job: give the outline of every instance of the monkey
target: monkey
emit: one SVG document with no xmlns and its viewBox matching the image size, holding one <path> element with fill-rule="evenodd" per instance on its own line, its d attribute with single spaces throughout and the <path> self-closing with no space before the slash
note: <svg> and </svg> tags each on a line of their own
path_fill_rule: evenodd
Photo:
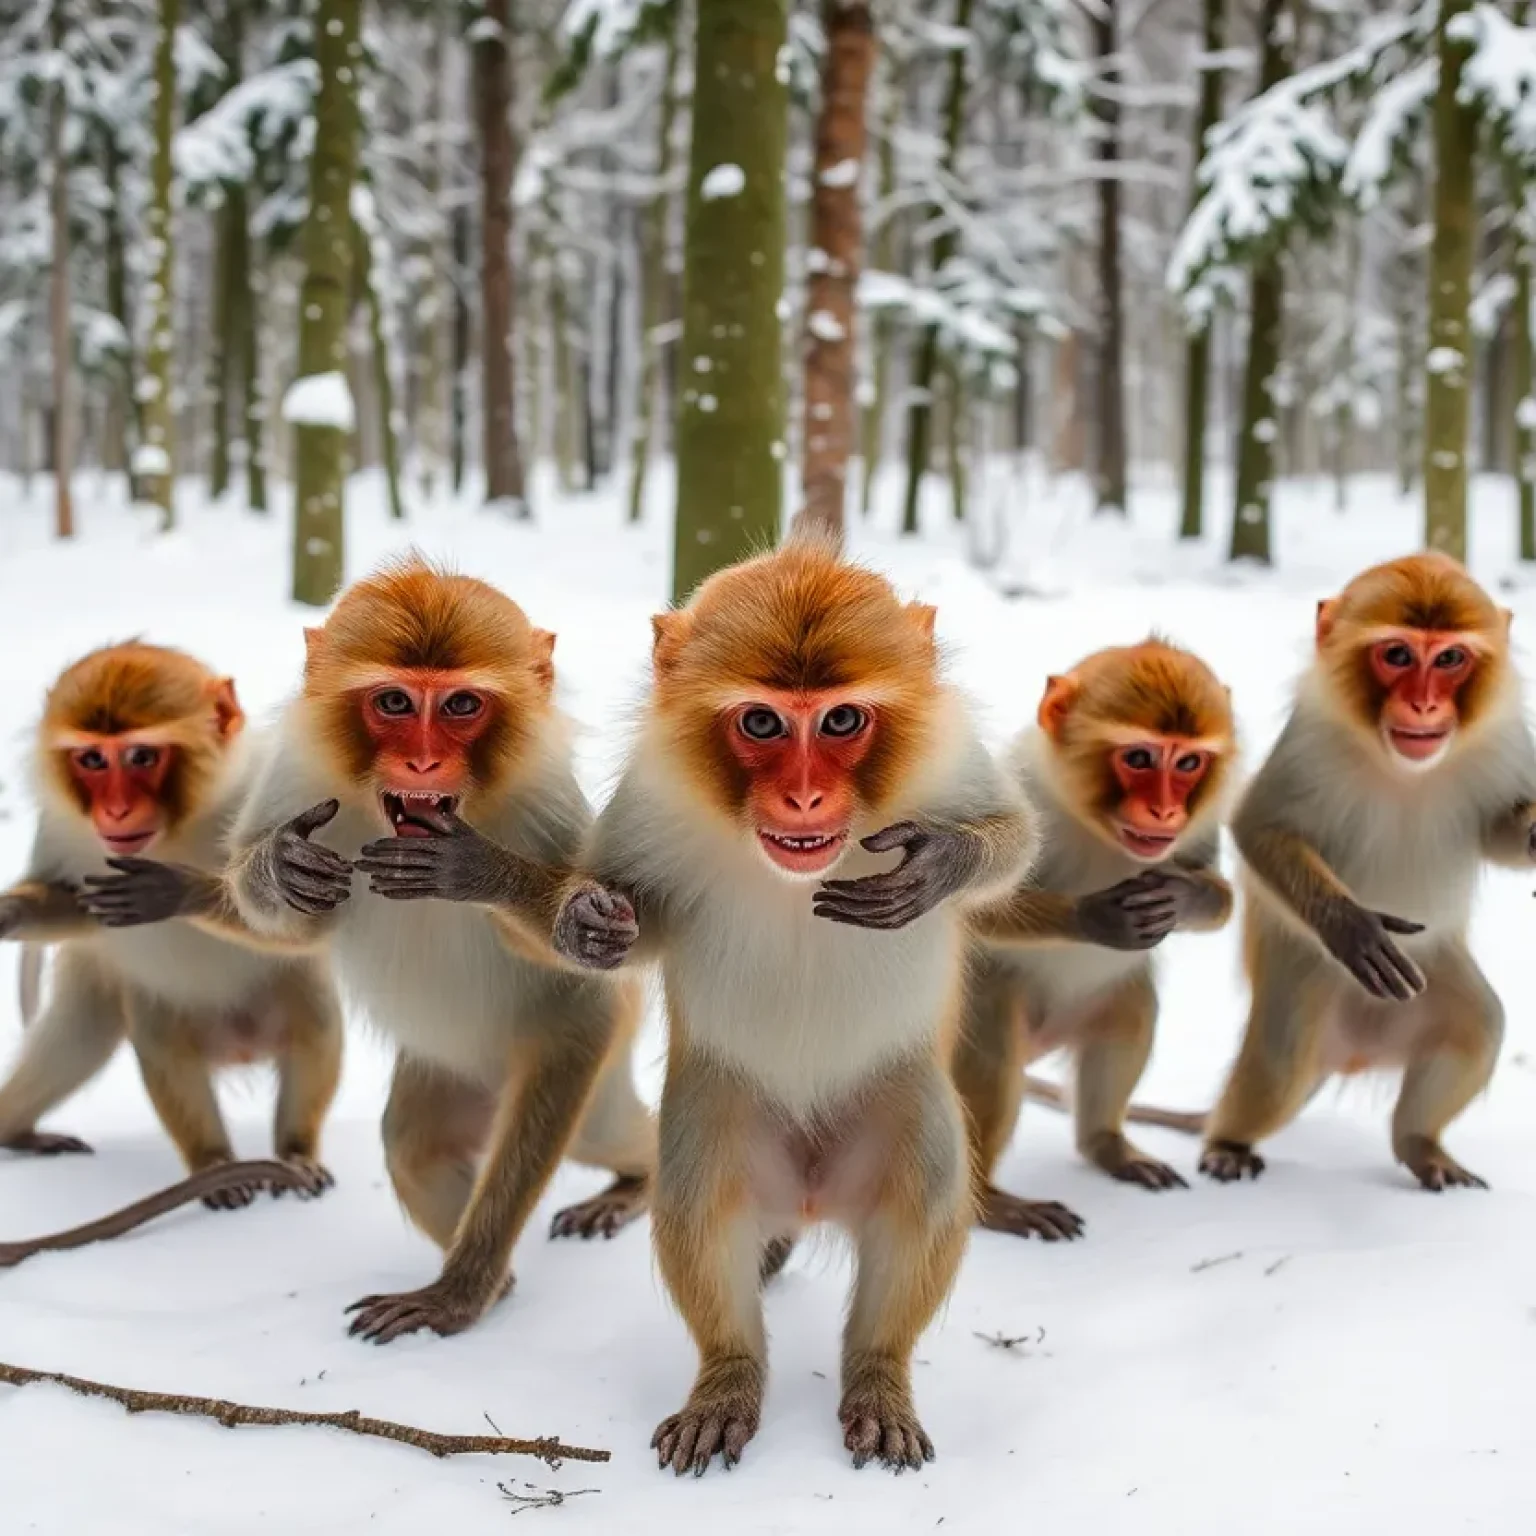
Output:
<svg viewBox="0 0 1536 1536">
<path fill-rule="evenodd" d="M 759 1278 L 781 1262 L 787 1240 L 811 1222 L 836 1221 L 853 1237 L 858 1267 L 844 1336 L 839 1420 L 855 1465 L 919 1466 L 934 1453 L 913 1401 L 910 1361 L 915 1342 L 949 1291 L 967 1239 L 973 1199 L 962 1114 L 946 1062 L 958 1016 L 965 952 L 964 905 L 1013 885 L 1037 843 L 1032 812 L 982 744 L 960 694 L 941 679 L 932 607 L 902 603 L 883 577 L 844 562 L 824 544 L 804 538 L 707 578 L 686 606 L 654 618 L 651 691 L 628 763 L 594 831 L 584 870 L 598 888 L 571 892 L 555 928 L 562 952 L 599 970 L 660 960 L 669 1029 L 652 1230 L 660 1270 L 699 1351 L 699 1373 L 684 1408 L 662 1421 L 651 1441 L 661 1467 L 701 1475 L 716 1455 L 733 1467 L 759 1426 L 767 1364 Z"/>
<path fill-rule="evenodd" d="M 323 966 L 303 954 L 260 951 L 206 931 L 199 918 L 221 902 L 222 839 L 251 775 L 255 758 L 233 683 L 181 651 L 134 641 L 97 649 L 65 669 L 47 695 L 33 755 L 39 820 L 27 876 L 0 896 L 0 937 L 22 942 L 25 958 L 57 945 L 50 1000 L 26 1030 L 20 1054 L 0 1091 L 0 1147 L 41 1154 L 90 1152 L 78 1137 L 36 1129 L 38 1120 L 99 1072 L 125 1038 L 131 1045 L 154 1109 L 193 1174 L 235 1158 L 214 1092 L 214 1072 L 224 1066 L 272 1060 L 279 1080 L 273 1135 L 276 1157 L 303 1171 L 302 1193 L 319 1194 L 333 1182 L 320 1160 L 320 1130 L 339 1081 L 344 1036 L 340 1007 Z M 207 1203 L 228 1209 L 249 1203 L 262 1186 L 258 1181 L 216 1191 Z M 161 859 L 179 872 L 169 883 L 157 877 Z"/>
<path fill-rule="evenodd" d="M 1221 1182 L 1259 1176 L 1265 1165 L 1254 1145 L 1289 1123 L 1326 1079 L 1371 1068 L 1401 1068 L 1403 1076 L 1391 1123 L 1392 1154 L 1426 1190 L 1487 1186 L 1443 1149 L 1443 1132 L 1490 1080 L 1503 1033 L 1503 1006 L 1468 950 L 1465 930 L 1480 862 L 1529 869 L 1536 854 L 1536 758 L 1507 641 L 1511 620 L 1451 557 L 1429 552 L 1375 565 L 1317 607 L 1314 658 L 1275 746 L 1242 797 L 1232 818 L 1245 896 L 1243 953 L 1253 998 L 1241 1045 L 1224 1090 L 1206 1123 L 1201 1171 Z"/>
<path fill-rule="evenodd" d="M 1014 741 L 1011 763 L 1041 817 L 1044 852 L 1025 885 L 968 915 L 975 943 L 954 1072 L 968 1115 L 980 1192 L 978 1224 L 987 1229 L 1054 1240 L 1081 1236 L 1082 1218 L 1058 1202 L 1026 1200 L 997 1188 L 992 1176 L 1030 1088 L 1024 1065 L 1063 1046 L 1075 1055 L 1075 1134 L 1081 1155 L 1114 1178 L 1156 1191 L 1186 1183 L 1174 1169 L 1138 1150 L 1123 1134 L 1130 1098 L 1151 1053 L 1158 1004 L 1151 952 L 1174 930 L 1212 931 L 1227 923 L 1233 890 L 1217 870 L 1219 830 L 1235 759 L 1235 736 L 1229 691 L 1199 658 L 1155 637 L 1137 645 L 1098 651 L 1065 674 L 1048 678 L 1035 723 Z"/>
<path fill-rule="evenodd" d="M 609 1189 L 555 1217 L 554 1235 L 611 1236 L 645 1209 L 655 1154 L 655 1120 L 636 1094 L 628 1059 L 643 1000 L 637 980 L 595 975 L 553 947 L 553 924 L 576 886 L 570 871 L 592 816 L 573 773 L 569 729 L 554 701 L 553 637 L 496 588 L 408 556 L 350 587 L 321 626 L 307 629 L 303 680 L 232 828 L 224 887 L 228 906 L 206 918 L 233 934 L 324 946 L 343 988 L 398 1048 L 381 1130 L 390 1180 L 410 1220 L 445 1253 L 439 1278 L 414 1292 L 367 1296 L 352 1306 L 352 1334 L 381 1344 L 422 1328 L 449 1335 L 472 1326 L 511 1286 L 510 1257 L 517 1238 L 563 1155 L 614 1171 Z"/>
</svg>

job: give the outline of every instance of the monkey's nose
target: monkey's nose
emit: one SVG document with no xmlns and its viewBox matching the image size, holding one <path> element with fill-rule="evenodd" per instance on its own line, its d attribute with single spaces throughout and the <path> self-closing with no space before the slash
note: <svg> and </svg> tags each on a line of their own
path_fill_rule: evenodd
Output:
<svg viewBox="0 0 1536 1536">
<path fill-rule="evenodd" d="M 807 789 L 798 791 L 785 791 L 785 798 L 788 804 L 796 811 L 804 813 L 814 810 L 822 803 L 823 798 L 822 793 Z"/>
<path fill-rule="evenodd" d="M 414 773 L 425 775 L 437 771 L 441 766 L 441 760 L 432 760 L 425 763 L 407 759 L 406 767 Z"/>
</svg>

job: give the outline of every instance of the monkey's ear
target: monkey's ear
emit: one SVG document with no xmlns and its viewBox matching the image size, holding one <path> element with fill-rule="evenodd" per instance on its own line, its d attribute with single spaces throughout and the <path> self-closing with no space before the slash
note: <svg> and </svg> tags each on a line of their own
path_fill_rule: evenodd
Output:
<svg viewBox="0 0 1536 1536">
<path fill-rule="evenodd" d="M 1336 621 L 1338 598 L 1319 600 L 1316 610 L 1315 637 L 1317 645 L 1321 646 L 1326 643 L 1333 630 Z"/>
<path fill-rule="evenodd" d="M 923 638 L 931 642 L 934 638 L 935 631 L 936 609 L 934 605 L 916 602 L 906 604 L 905 610 Z"/>
<path fill-rule="evenodd" d="M 666 674 L 674 668 L 691 628 L 691 620 L 685 611 L 668 611 L 653 616 L 653 669 L 658 676 Z"/>
<path fill-rule="evenodd" d="M 246 719 L 246 715 L 237 698 L 233 678 L 225 677 L 211 685 L 210 694 L 215 717 L 216 727 L 221 738 L 227 740 L 232 739 L 242 729 Z"/>
<path fill-rule="evenodd" d="M 1058 739 L 1067 717 L 1081 693 L 1081 684 L 1076 675 L 1071 673 L 1063 675 L 1052 675 L 1047 678 L 1046 688 L 1038 709 L 1037 718 L 1040 727 L 1054 740 Z"/>
<path fill-rule="evenodd" d="M 532 628 L 530 642 L 533 669 L 536 676 L 547 690 L 553 687 L 555 674 L 552 658 L 557 636 L 553 632 L 538 628 Z"/>
<path fill-rule="evenodd" d="M 323 648 L 324 638 L 324 631 L 322 626 L 306 626 L 303 631 L 306 656 L 306 670 L 312 668 L 317 662 Z"/>
</svg>

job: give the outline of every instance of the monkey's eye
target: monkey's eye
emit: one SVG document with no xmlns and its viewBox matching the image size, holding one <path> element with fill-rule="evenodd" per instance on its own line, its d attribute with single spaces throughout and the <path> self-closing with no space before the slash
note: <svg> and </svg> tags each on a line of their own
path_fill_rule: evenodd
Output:
<svg viewBox="0 0 1536 1536">
<path fill-rule="evenodd" d="M 77 753 L 76 760 L 78 766 L 87 771 L 94 772 L 105 770 L 108 766 L 107 758 L 98 748 L 90 748 Z"/>
<path fill-rule="evenodd" d="M 1386 646 L 1382 653 L 1382 659 L 1388 667 L 1405 668 L 1411 666 L 1414 661 L 1414 655 L 1410 647 L 1402 643 L 1394 643 Z"/>
<path fill-rule="evenodd" d="M 401 689 L 385 689 L 374 695 L 372 702 L 377 711 L 385 716 L 398 717 L 408 716 L 414 712 L 414 705 L 409 695 Z"/>
<path fill-rule="evenodd" d="M 1155 767 L 1155 755 L 1146 747 L 1136 747 L 1128 750 L 1122 756 L 1122 760 L 1125 766 L 1134 771 L 1146 771 Z"/>
<path fill-rule="evenodd" d="M 441 706 L 442 714 L 457 718 L 470 718 L 479 714 L 483 708 L 483 701 L 477 694 L 466 691 L 460 691 L 449 696 Z"/>
<path fill-rule="evenodd" d="M 1193 774 L 1200 770 L 1204 762 L 1204 755 L 1200 753 L 1189 753 L 1178 758 L 1174 765 L 1176 771 L 1182 774 Z"/>
<path fill-rule="evenodd" d="M 768 741 L 786 734 L 785 722 L 773 711 L 761 705 L 747 709 L 741 716 L 738 723 L 741 734 L 755 741 Z"/>
<path fill-rule="evenodd" d="M 847 738 L 859 733 L 868 721 L 864 711 L 856 706 L 844 704 L 835 706 L 826 712 L 821 721 L 820 732 L 826 736 L 836 738 Z"/>
<path fill-rule="evenodd" d="M 142 770 L 152 768 L 160 761 L 161 753 L 160 749 L 149 745 L 133 745 L 124 753 L 124 760 L 130 768 Z"/>
<path fill-rule="evenodd" d="M 1436 657 L 1434 663 L 1435 667 L 1449 670 L 1461 667 L 1468 659 L 1468 653 L 1461 647 L 1451 646 L 1440 652 Z"/>
</svg>

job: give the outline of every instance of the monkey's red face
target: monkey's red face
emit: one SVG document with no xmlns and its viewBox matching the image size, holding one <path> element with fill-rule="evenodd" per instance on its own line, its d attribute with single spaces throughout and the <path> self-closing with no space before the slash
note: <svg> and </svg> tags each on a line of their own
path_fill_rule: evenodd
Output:
<svg viewBox="0 0 1536 1536">
<path fill-rule="evenodd" d="M 1476 655 L 1467 636 L 1454 633 L 1407 629 L 1373 643 L 1368 656 L 1372 675 L 1383 692 L 1379 718 L 1382 737 L 1390 751 L 1409 764 L 1420 767 L 1432 765 L 1448 747 L 1460 723 L 1459 697 L 1477 669 Z"/>
<path fill-rule="evenodd" d="M 68 772 L 96 834 L 107 851 L 114 856 L 141 854 L 167 826 L 171 818 L 167 804 L 167 784 L 175 753 L 174 746 L 137 735 L 132 737 L 103 736 L 77 743 L 68 750 Z"/>
<path fill-rule="evenodd" d="M 768 692 L 731 710 L 724 724 L 728 748 L 746 781 L 745 809 L 759 848 L 775 869 L 794 878 L 822 876 L 843 854 L 857 806 L 856 773 L 873 746 L 878 725 L 872 708 L 829 692 L 791 694 Z"/>
<path fill-rule="evenodd" d="M 498 701 L 493 694 L 452 673 L 423 670 L 401 673 L 369 689 L 361 702 L 363 725 L 373 745 L 374 774 L 384 815 L 397 836 L 422 837 L 433 835 L 436 829 L 421 816 L 456 812 L 476 782 L 475 751 L 495 722 Z"/>
<path fill-rule="evenodd" d="M 1190 800 L 1211 766 L 1211 752 L 1205 747 L 1179 737 L 1149 736 L 1146 740 L 1113 747 L 1110 759 L 1111 771 L 1120 791 L 1119 803 L 1111 810 L 1111 821 L 1120 844 L 1137 859 L 1153 862 L 1165 858 L 1190 821 Z"/>
</svg>

